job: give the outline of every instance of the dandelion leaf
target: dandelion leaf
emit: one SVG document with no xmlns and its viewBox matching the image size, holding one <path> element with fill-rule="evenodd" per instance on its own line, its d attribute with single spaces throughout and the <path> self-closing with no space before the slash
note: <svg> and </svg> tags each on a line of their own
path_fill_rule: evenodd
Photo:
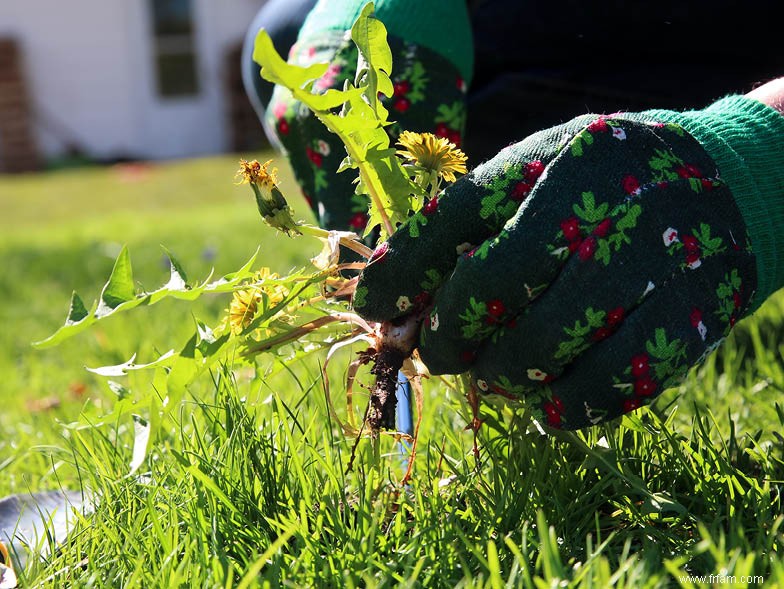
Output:
<svg viewBox="0 0 784 589">
<path fill-rule="evenodd" d="M 316 64 L 306 67 L 286 63 L 277 53 L 267 32 L 262 29 L 257 35 L 253 55 L 254 59 L 261 67 L 261 77 L 288 89 L 293 97 L 309 108 L 325 125 L 330 131 L 338 135 L 345 147 L 348 156 L 339 169 L 356 168 L 360 174 L 356 192 L 369 196 L 369 220 L 367 232 L 380 225 L 382 240 L 392 233 L 397 225 L 405 220 L 412 203 L 413 186 L 395 153 L 385 129 L 388 124 L 388 112 L 379 99 L 379 93 L 389 96 L 394 92 L 391 80 L 392 58 L 383 23 L 372 16 L 374 4 L 368 2 L 352 28 L 352 38 L 358 48 L 360 56 L 354 85 L 347 82 L 343 90 L 332 89 L 320 95 L 311 92 L 313 84 L 326 70 L 328 64 Z"/>
<path fill-rule="evenodd" d="M 207 293 L 220 293 L 231 292 L 237 284 L 253 275 L 253 269 L 258 251 L 238 270 L 213 281 L 209 277 L 200 284 L 189 288 L 186 281 L 186 275 L 179 262 L 170 254 L 171 274 L 168 282 L 157 290 L 135 294 L 129 253 L 124 246 L 116 261 L 110 277 L 103 289 L 98 304 L 94 305 L 92 310 L 88 311 L 80 297 L 75 292 L 72 296 L 68 314 L 64 325 L 48 338 L 31 344 L 38 349 L 52 347 L 83 331 L 98 321 L 141 305 L 152 305 L 165 298 L 173 298 L 192 301 Z"/>
</svg>

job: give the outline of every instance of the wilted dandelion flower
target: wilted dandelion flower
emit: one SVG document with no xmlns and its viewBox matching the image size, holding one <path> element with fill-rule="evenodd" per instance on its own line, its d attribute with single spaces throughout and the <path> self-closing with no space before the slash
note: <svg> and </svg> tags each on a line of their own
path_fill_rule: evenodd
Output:
<svg viewBox="0 0 784 589">
<path fill-rule="evenodd" d="M 240 167 L 236 174 L 240 179 L 239 184 L 256 184 L 263 185 L 269 189 L 277 184 L 277 169 L 268 170 L 269 166 L 273 160 L 269 160 L 262 164 L 255 160 L 249 162 L 241 158 L 240 163 Z"/>
<path fill-rule="evenodd" d="M 438 176 L 448 182 L 454 182 L 456 178 L 455 174 L 465 174 L 467 157 L 455 144 L 442 137 L 438 137 L 430 133 L 418 133 L 405 131 L 399 136 L 398 143 L 403 149 L 397 150 L 398 154 L 423 169 Z"/>
</svg>

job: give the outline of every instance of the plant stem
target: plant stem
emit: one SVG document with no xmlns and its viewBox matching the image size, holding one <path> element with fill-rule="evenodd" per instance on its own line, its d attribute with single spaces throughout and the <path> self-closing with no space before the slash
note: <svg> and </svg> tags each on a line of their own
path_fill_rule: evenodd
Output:
<svg viewBox="0 0 784 589">
<path fill-rule="evenodd" d="M 348 235 L 341 235 L 339 239 L 339 244 L 357 253 L 365 258 L 369 258 L 372 254 L 373 250 L 362 243 L 357 239 L 350 238 Z M 331 232 L 320 227 L 307 224 L 297 224 L 296 228 L 302 235 L 308 235 L 323 239 L 329 239 Z"/>
</svg>

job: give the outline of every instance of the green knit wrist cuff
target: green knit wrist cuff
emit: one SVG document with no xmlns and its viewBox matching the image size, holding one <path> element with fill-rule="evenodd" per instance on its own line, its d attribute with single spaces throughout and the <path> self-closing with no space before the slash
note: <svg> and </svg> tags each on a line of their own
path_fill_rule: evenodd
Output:
<svg viewBox="0 0 784 589">
<path fill-rule="evenodd" d="M 759 307 L 771 294 L 784 285 L 784 116 L 774 109 L 757 101 L 741 96 L 729 96 L 700 111 L 677 112 L 664 110 L 652 110 L 641 113 L 634 118 L 678 123 L 698 140 L 715 162 L 722 177 L 729 185 L 746 224 L 757 263 L 758 285 L 752 306 L 753 311 Z"/>
<path fill-rule="evenodd" d="M 437 2 L 422 0 L 375 0 L 375 14 L 385 25 L 389 34 L 400 38 L 407 42 L 423 46 L 441 55 L 454 65 L 466 83 L 470 83 L 473 73 L 474 48 L 466 0 L 442 0 Z M 350 29 L 368 0 L 319 0 L 306 19 L 300 32 L 299 40 L 316 37 L 327 31 L 345 31 Z"/>
</svg>

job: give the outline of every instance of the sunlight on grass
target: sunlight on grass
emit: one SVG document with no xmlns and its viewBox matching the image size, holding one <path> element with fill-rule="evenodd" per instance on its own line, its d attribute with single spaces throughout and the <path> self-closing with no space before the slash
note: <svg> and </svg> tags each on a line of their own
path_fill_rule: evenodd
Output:
<svg viewBox="0 0 784 589">
<path fill-rule="evenodd" d="M 62 549 L 19 572 L 25 586 L 227 587 L 261 585 L 264 579 L 299 587 L 394 586 L 585 587 L 706 586 L 678 579 L 687 574 L 764 575 L 766 587 L 784 584 L 781 548 L 784 413 L 779 407 L 784 389 L 784 292 L 780 292 L 754 317 L 743 322 L 723 346 L 676 391 L 668 391 L 653 408 L 583 433 L 541 437 L 525 418 L 506 409 L 485 408 L 477 463 L 462 401 L 435 381 L 428 382 L 419 454 L 411 485 L 400 489 L 400 458 L 392 439 L 384 440 L 383 472 L 366 469 L 368 444 L 361 444 L 356 473 L 345 474 L 351 444 L 331 424 L 320 379 L 320 356 L 290 366 L 282 355 L 233 372 L 219 368 L 195 385 L 182 405 L 164 406 L 149 372 L 122 379 L 122 391 L 85 372 L 82 367 L 121 363 L 138 350 L 141 362 L 183 342 L 194 326 L 188 312 L 173 302 L 118 318 L 53 350 L 34 352 L 28 344 L 53 332 L 63 321 L 72 289 L 89 301 L 98 294 L 121 243 L 129 244 L 138 282 L 152 288 L 167 280 L 160 244 L 172 249 L 194 279 L 237 268 L 260 244 L 262 262 L 282 271 L 307 263 L 311 244 L 275 235 L 261 224 L 246 190 L 231 186 L 237 158 L 223 157 L 156 165 L 149 170 L 91 169 L 0 179 L 0 254 L 3 260 L 0 401 L 0 494 L 64 487 L 91 489 L 100 498 L 96 511 L 81 521 Z M 134 441 L 133 413 L 149 418 L 157 412 L 145 458 L 138 473 L 129 477 Z M 216 297 L 197 309 L 200 318 L 213 323 L 226 309 L 229 299 Z M 291 198 L 300 216 L 308 214 L 301 198 Z M 290 174 L 283 172 L 289 195 L 296 194 Z"/>
</svg>

